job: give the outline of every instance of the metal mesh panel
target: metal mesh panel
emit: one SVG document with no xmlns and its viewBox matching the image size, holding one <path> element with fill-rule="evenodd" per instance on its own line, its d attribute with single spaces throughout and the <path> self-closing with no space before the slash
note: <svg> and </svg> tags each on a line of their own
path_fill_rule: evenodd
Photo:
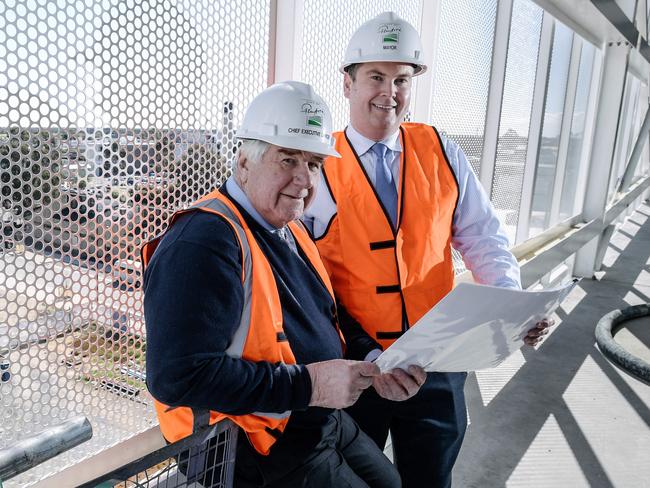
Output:
<svg viewBox="0 0 650 488">
<path fill-rule="evenodd" d="M 107 485 L 124 488 L 231 488 L 233 484 L 238 426 L 227 420 L 212 426 L 201 427 L 189 437 L 164 447 L 81 486 L 80 488 L 94 488 Z"/>
<path fill-rule="evenodd" d="M 353 33 L 361 24 L 382 12 L 391 10 L 412 24 L 415 28 L 419 29 L 420 0 L 360 0 L 352 2 L 340 0 L 305 1 L 302 59 L 302 81 L 312 84 L 314 88 L 326 101 L 332 112 L 334 129 L 341 130 L 348 124 L 348 102 L 343 96 L 342 75 L 339 71 L 348 41 Z"/>
<path fill-rule="evenodd" d="M 573 39 L 573 32 L 561 23 L 556 22 L 550 64 L 541 138 L 536 166 L 530 217 L 529 238 L 549 228 L 552 201 L 554 196 L 554 187 L 560 140 L 560 136 L 567 86 Z"/>
<path fill-rule="evenodd" d="M 582 46 L 575 101 L 574 105 L 563 185 L 560 204 L 560 221 L 564 220 L 581 211 L 581 203 L 584 196 L 578 187 L 578 183 L 581 172 L 587 171 L 588 163 L 585 157 L 582 167 L 583 151 L 588 150 L 584 144 L 585 136 L 584 132 L 587 112 L 589 105 L 589 94 L 591 82 L 596 48 L 586 41 L 582 41 Z"/>
<path fill-rule="evenodd" d="M 229 173 L 227 162 L 234 150 L 234 131 L 252 97 L 266 86 L 269 0 L 250 0 L 237 2 L 149 0 L 84 1 L 8 0 L 0 2 L 0 165 L 2 228 L 0 247 L 0 445 L 4 445 L 76 413 L 85 413 L 94 427 L 94 439 L 62 457 L 11 482 L 21 487 L 51 471 L 133 435 L 152 424 L 154 415 L 144 390 L 144 327 L 142 319 L 138 250 L 143 241 L 163 231 L 169 214 L 219 184 Z"/>
<path fill-rule="evenodd" d="M 432 103 L 432 123 L 439 129 L 459 144 L 467 156 L 475 172 L 479 174 L 482 151 L 494 36 L 497 0 L 443 0 L 441 5 L 439 35 L 435 69 L 433 74 L 434 88 Z"/>
<path fill-rule="evenodd" d="M 514 242 L 518 220 L 524 170 L 526 159 L 529 129 L 543 11 L 529 0 L 514 0 L 513 8 L 502 107 L 499 125 L 499 134 L 492 189 L 491 199 L 511 241 Z"/>
</svg>

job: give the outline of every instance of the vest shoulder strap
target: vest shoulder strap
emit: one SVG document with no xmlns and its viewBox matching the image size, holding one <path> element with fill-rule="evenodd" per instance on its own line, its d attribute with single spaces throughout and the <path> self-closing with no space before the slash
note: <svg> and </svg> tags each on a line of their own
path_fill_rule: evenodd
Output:
<svg viewBox="0 0 650 488">
<path fill-rule="evenodd" d="M 231 206 L 218 197 L 209 199 L 200 201 L 193 205 L 187 210 L 198 210 L 216 214 L 225 217 L 235 232 L 241 245 L 243 274 L 242 284 L 244 289 L 244 304 L 239 326 L 236 331 L 229 346 L 226 350 L 226 354 L 232 357 L 238 358 L 242 355 L 246 339 L 250 330 L 251 314 L 252 292 L 252 255 L 249 241 L 244 222 Z"/>
</svg>

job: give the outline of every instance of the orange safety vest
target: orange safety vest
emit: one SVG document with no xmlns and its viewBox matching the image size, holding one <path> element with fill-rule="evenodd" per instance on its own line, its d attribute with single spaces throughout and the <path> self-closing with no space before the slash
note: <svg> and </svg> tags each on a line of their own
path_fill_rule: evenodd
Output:
<svg viewBox="0 0 650 488">
<path fill-rule="evenodd" d="M 250 303 L 245 303 L 240 324 L 226 352 L 230 357 L 239 357 L 253 362 L 264 361 L 275 363 L 295 364 L 296 360 L 283 330 L 282 309 L 275 279 L 270 265 L 241 214 L 233 203 L 218 191 L 214 191 L 200 199 L 187 210 L 176 212 L 171 219 L 168 230 L 181 214 L 193 211 L 204 211 L 222 217 L 235 231 L 242 254 L 242 282 L 245 298 Z M 231 415 L 209 411 L 209 424 L 213 424 L 225 418 L 229 418 L 245 431 L 252 445 L 260 454 L 268 455 L 271 447 L 287 425 L 290 413 L 256 413 L 244 415 Z M 191 407 L 170 407 L 156 400 L 155 405 L 162 433 L 169 442 L 174 442 L 191 434 L 196 420 Z M 288 225 L 296 241 L 334 299 L 330 281 L 316 248 L 301 224 L 292 221 Z M 145 244 L 142 250 L 143 265 L 147 266 L 163 234 Z"/>
<path fill-rule="evenodd" d="M 454 276 L 451 250 L 452 222 L 458 198 L 458 184 L 441 144 L 439 135 L 433 127 L 414 123 L 403 123 L 400 128 L 401 145 L 400 180 L 398 191 L 398 223 L 395 231 L 358 157 L 344 133 L 336 133 L 336 148 L 342 159 L 326 158 L 323 171 L 337 210 L 324 235 L 315 241 L 330 276 L 337 297 L 351 315 L 385 348 L 392 343 L 453 288 Z"/>
</svg>

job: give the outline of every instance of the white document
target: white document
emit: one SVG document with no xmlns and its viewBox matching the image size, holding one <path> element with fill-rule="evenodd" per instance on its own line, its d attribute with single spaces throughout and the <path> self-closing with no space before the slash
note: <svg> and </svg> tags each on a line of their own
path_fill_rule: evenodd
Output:
<svg viewBox="0 0 650 488">
<path fill-rule="evenodd" d="M 529 330 L 541 319 L 550 316 L 575 285 L 576 281 L 554 290 L 524 291 L 465 283 L 459 284 L 412 327 L 375 360 L 383 373 L 397 367 L 405 369 L 415 363 L 429 372 L 453 372 L 472 371 L 495 367 L 523 345 L 523 339 Z"/>
</svg>

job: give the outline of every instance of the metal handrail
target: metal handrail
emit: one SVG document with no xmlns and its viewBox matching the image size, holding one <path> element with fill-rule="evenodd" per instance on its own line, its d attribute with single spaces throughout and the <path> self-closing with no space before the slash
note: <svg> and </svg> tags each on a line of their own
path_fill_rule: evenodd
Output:
<svg viewBox="0 0 650 488">
<path fill-rule="evenodd" d="M 11 446 L 0 450 L 0 482 L 8 480 L 41 463 L 88 440 L 92 437 L 92 427 L 86 416 L 79 416 L 67 420 L 61 424 L 49 428 L 37 434 L 22 440 Z"/>
</svg>

